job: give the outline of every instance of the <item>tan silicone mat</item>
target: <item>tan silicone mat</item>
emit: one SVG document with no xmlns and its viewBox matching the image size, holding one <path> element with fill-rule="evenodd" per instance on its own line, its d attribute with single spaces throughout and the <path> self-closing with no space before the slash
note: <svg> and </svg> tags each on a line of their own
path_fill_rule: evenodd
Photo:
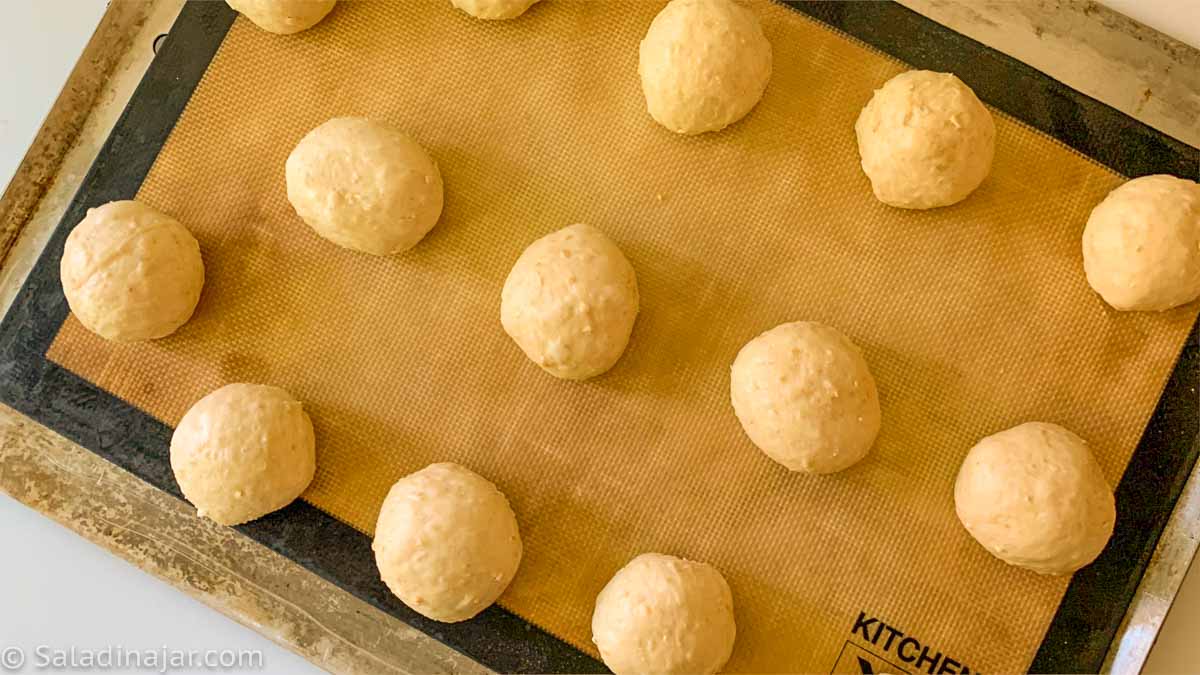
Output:
<svg viewBox="0 0 1200 675">
<path fill-rule="evenodd" d="M 1067 583 L 1000 564 L 969 538 L 953 513 L 952 482 L 963 453 L 981 436 L 1032 418 L 1065 424 L 1089 440 L 1111 482 L 1122 472 L 1197 311 L 1196 305 L 1160 315 L 1112 312 L 1087 288 L 1078 240 L 1089 209 L 1122 178 L 1000 114 L 993 175 L 964 204 L 931 212 L 895 211 L 876 202 L 858 166 L 852 123 L 874 89 L 903 66 L 781 6 L 754 1 L 774 50 L 775 71 L 763 102 L 744 121 L 721 133 L 686 139 L 663 130 L 646 115 L 636 73 L 638 43 L 660 3 L 542 2 L 517 22 L 479 23 L 442 2 L 343 2 L 317 29 L 276 37 L 237 20 L 139 193 L 139 198 L 180 218 L 200 239 L 209 278 L 196 317 L 172 338 L 140 345 L 108 345 L 68 319 L 50 352 L 51 359 L 172 425 L 198 397 L 227 381 L 258 381 L 285 386 L 304 400 L 318 429 L 320 467 L 306 500 L 368 534 L 390 483 L 432 461 L 458 460 L 498 483 L 519 516 L 526 558 L 501 604 L 589 653 L 592 600 L 611 574 L 638 552 L 661 551 L 715 563 L 733 585 L 739 631 L 731 671 L 829 671 L 860 610 L 878 616 L 977 671 L 1017 671 L 1029 664 Z M 861 345 L 880 388 L 884 422 L 870 458 L 846 473 L 821 478 L 791 474 L 760 454 L 743 435 L 728 402 L 729 366 L 741 344 L 778 323 L 802 318 L 832 323 Z M 285 198 L 284 159 L 305 131 L 336 115 L 374 115 L 411 132 L 439 161 L 447 189 L 441 224 L 412 252 L 388 260 L 347 252 L 319 238 L 296 217 Z M 608 375 L 583 384 L 556 380 L 526 361 L 498 321 L 501 285 L 511 264 L 532 239 L 579 220 L 601 227 L 619 243 L 637 269 L 643 305 L 627 354 Z"/>
</svg>

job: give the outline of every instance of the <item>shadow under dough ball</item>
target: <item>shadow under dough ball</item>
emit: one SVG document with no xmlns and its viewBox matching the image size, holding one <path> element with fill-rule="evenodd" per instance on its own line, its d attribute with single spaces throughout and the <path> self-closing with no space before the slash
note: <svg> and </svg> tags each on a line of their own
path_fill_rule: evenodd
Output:
<svg viewBox="0 0 1200 675">
<path fill-rule="evenodd" d="M 730 0 L 672 0 L 653 20 L 639 48 L 639 74 L 648 112 L 659 124 L 674 132 L 688 135 L 720 130 L 744 117 L 761 99 L 772 73 L 772 50 L 755 12 Z"/>
<path fill-rule="evenodd" d="M 516 18 L 522 14 L 540 0 L 450 0 L 455 7 L 476 18 L 486 20 L 504 20 Z"/>
<path fill-rule="evenodd" d="M 305 135 L 286 160 L 287 197 L 299 216 L 322 237 L 342 247 L 374 255 L 388 255 L 400 253 L 414 246 L 436 225 L 443 207 L 443 181 L 435 162 L 424 149 L 407 135 L 382 122 L 362 117 L 342 117 L 328 120 Z"/>
<path fill-rule="evenodd" d="M 73 313 L 86 328 L 108 340 L 126 342 L 161 338 L 171 334 L 190 319 L 200 298 L 205 276 L 199 244 L 186 228 L 172 217 L 138 201 L 116 201 L 91 209 L 67 237 L 60 265 L 60 276 L 64 294 Z"/>
<path fill-rule="evenodd" d="M 267 385 L 235 383 L 217 389 L 195 403 L 181 419 L 171 439 L 170 464 L 184 497 L 196 507 L 199 515 L 225 525 L 236 525 L 256 519 L 290 504 L 308 487 L 315 473 L 315 439 L 312 423 L 300 402 L 283 389 Z"/>
<path fill-rule="evenodd" d="M 1111 306 L 1120 310 L 1163 311 L 1191 302 L 1200 296 L 1200 186 L 1197 182 L 1166 175 L 1153 175 L 1133 179 L 1115 189 L 1091 212 L 1082 237 L 1083 264 L 1089 285 Z"/>
<path fill-rule="evenodd" d="M 516 517 L 504 495 L 489 480 L 455 463 L 436 463 L 398 480 L 389 492 L 381 508 L 372 545 L 381 577 L 392 593 L 413 610 L 435 621 L 456 622 L 468 620 L 493 603 L 506 589 L 516 573 L 523 555 Z"/>
<path fill-rule="evenodd" d="M 864 458 L 874 443 L 881 425 L 881 414 L 876 385 L 865 360 L 855 345 L 836 329 L 816 322 L 795 322 L 780 325 L 754 338 L 740 350 L 731 368 L 731 402 L 744 430 L 754 444 L 770 457 L 791 470 L 812 473 L 829 473 L 844 470 Z"/>
<path fill-rule="evenodd" d="M 597 228 L 577 223 L 533 242 L 518 258 L 504 284 L 501 301 L 501 324 L 530 360 L 558 378 L 581 380 L 604 373 L 618 361 L 626 348 L 639 310 L 639 293 L 634 269 L 617 246 Z"/>
<path fill-rule="evenodd" d="M 649 673 L 698 675 L 718 672 L 730 657 L 737 636 L 731 590 L 721 573 L 711 565 L 656 553 L 647 553 L 638 556 L 617 572 L 598 595 L 592 619 L 593 639 L 605 664 L 617 675 Z"/>
<path fill-rule="evenodd" d="M 306 30 L 320 22 L 335 6 L 337 0 L 226 0 L 228 5 L 245 16 L 258 27 L 269 32 L 279 34 L 291 34 Z"/>
<path fill-rule="evenodd" d="M 1069 574 L 1093 561 L 1102 552 L 1112 533 L 1115 521 L 1114 495 L 1085 441 L 1065 428 L 1051 423 L 1029 422 L 983 438 L 970 450 L 959 471 L 954 488 L 955 508 L 960 521 L 977 542 L 1002 561 L 1043 574 Z"/>
<path fill-rule="evenodd" d="M 860 113 L 855 126 L 862 169 L 870 180 L 875 197 L 888 205 L 911 209 L 927 209 L 951 205 L 964 199 L 980 185 L 990 172 L 994 156 L 995 128 L 991 113 L 978 99 L 970 88 L 953 74 L 914 70 L 895 76 L 878 89 Z"/>
</svg>

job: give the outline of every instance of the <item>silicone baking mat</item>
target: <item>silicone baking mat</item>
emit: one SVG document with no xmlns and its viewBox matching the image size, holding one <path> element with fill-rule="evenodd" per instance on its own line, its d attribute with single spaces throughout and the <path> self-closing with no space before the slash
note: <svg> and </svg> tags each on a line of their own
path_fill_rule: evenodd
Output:
<svg viewBox="0 0 1200 675">
<path fill-rule="evenodd" d="M 1119 533 L 1101 561 L 1074 579 L 1042 577 L 1001 564 L 973 542 L 954 518 L 951 484 L 962 455 L 983 435 L 1031 418 L 1059 422 L 1087 437 L 1113 484 L 1139 467 L 1127 468 L 1196 317 L 1197 305 L 1157 315 L 1111 312 L 1088 288 L 1079 261 L 1079 236 L 1090 208 L 1129 174 L 1195 171 L 1198 153 L 1044 79 L 1027 91 L 1030 115 L 997 93 L 988 64 L 1003 64 L 1009 88 L 1037 74 L 889 4 L 886 10 L 751 2 L 774 48 L 775 70 L 765 98 L 748 118 L 722 133 L 684 139 L 659 128 L 646 116 L 636 76 L 637 44 L 660 4 L 544 2 L 516 22 L 479 23 L 441 3 L 343 2 L 320 26 L 294 37 L 265 34 L 218 6 L 188 7 L 154 68 L 176 51 L 216 50 L 179 116 L 166 122 L 143 179 L 112 195 L 90 193 L 62 223 L 67 231 L 90 205 L 131 194 L 178 217 L 201 241 L 208 279 L 196 317 L 170 339 L 135 345 L 109 345 L 60 315 L 45 357 L 74 390 L 110 396 L 138 420 L 132 468 L 174 490 L 164 447 L 169 428 L 198 397 L 228 381 L 256 381 L 282 385 L 304 400 L 318 429 L 318 476 L 300 504 L 244 529 L 498 670 L 595 669 L 590 634 L 591 602 L 612 573 L 638 552 L 661 551 L 714 563 L 734 590 L 739 632 L 729 671 L 812 672 L 872 667 L 915 672 L 1094 668 L 1153 542 L 1129 530 L 1148 517 L 1158 528 L 1194 458 L 1195 412 L 1167 428 L 1171 438 L 1138 449 L 1163 463 L 1149 500 L 1118 493 Z M 458 461 L 493 479 L 514 503 L 526 545 L 522 568 L 499 605 L 468 624 L 444 626 L 420 619 L 382 591 L 370 559 L 368 538 L 385 491 L 399 476 L 443 459 Z M 991 178 L 963 204 L 930 212 L 895 211 L 876 202 L 858 166 L 852 123 L 874 88 L 908 66 L 830 27 L 841 28 L 886 49 L 899 27 L 880 39 L 877 20 L 900 17 L 967 61 L 952 68 L 997 109 L 997 155 Z M 728 404 L 728 366 L 743 343 L 774 324 L 797 319 L 819 320 L 840 327 L 862 347 L 882 393 L 884 428 L 869 460 L 842 475 L 793 475 L 765 458 L 744 438 Z M 283 160 L 304 132 L 338 114 L 376 116 L 408 131 L 438 159 L 446 184 L 446 207 L 438 227 L 408 255 L 380 259 L 344 251 L 320 239 L 297 218 L 285 199 Z M 615 238 L 638 271 L 643 306 L 628 352 L 612 372 L 583 384 L 555 380 L 525 360 L 498 325 L 499 292 L 507 271 L 525 245 L 545 233 L 582 220 Z M 119 433 L 102 413 L 86 421 L 104 453 Z M 1044 133 L 1065 101 L 1080 113 L 1057 134 Z M 1195 380 L 1195 366 L 1182 361 L 1174 377 Z M 929 68 L 929 59 L 898 48 L 893 53 Z M 121 159 L 118 134 L 100 162 Z M 39 267 L 57 267 L 58 238 Z M 125 132 L 148 131 L 126 119 Z"/>
</svg>

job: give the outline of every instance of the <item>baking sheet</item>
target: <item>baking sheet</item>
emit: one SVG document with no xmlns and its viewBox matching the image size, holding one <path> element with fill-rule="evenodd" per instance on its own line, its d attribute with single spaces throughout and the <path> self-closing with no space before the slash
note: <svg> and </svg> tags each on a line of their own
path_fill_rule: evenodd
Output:
<svg viewBox="0 0 1200 675">
<path fill-rule="evenodd" d="M 683 140 L 655 127 L 643 113 L 636 80 L 636 44 L 656 7 L 632 4 L 623 11 L 561 3 L 499 28 L 440 10 L 349 3 L 303 41 L 282 41 L 237 22 L 138 196 L 184 220 L 200 238 L 211 274 L 199 315 L 176 338 L 134 349 L 98 344 L 68 321 L 50 357 L 171 424 L 202 393 L 226 380 L 259 379 L 287 386 L 310 402 L 322 439 L 321 470 L 309 501 L 366 532 L 389 482 L 431 460 L 455 458 L 494 478 L 514 501 L 526 538 L 527 561 L 503 604 L 584 649 L 593 594 L 626 558 L 647 547 L 709 560 L 726 570 L 738 601 L 740 641 L 730 668 L 808 670 L 825 669 L 863 609 L 980 669 L 1015 670 L 1027 664 L 1065 585 L 1005 569 L 974 546 L 954 521 L 948 491 L 958 460 L 975 437 L 1032 415 L 1065 423 L 1093 441 L 1110 480 L 1120 474 L 1196 311 L 1148 317 L 1109 314 L 1088 291 L 1078 268 L 1078 235 L 1088 208 L 1121 179 L 1015 122 L 1001 121 L 995 176 L 965 205 L 930 214 L 896 213 L 874 203 L 855 163 L 852 124 L 860 104 L 899 66 L 779 6 L 758 5 L 775 48 L 776 72 L 764 103 L 743 123 L 720 136 Z M 792 477 L 768 462 L 742 438 L 726 402 L 728 363 L 742 342 L 776 322 L 811 317 L 839 326 L 863 344 L 884 398 L 884 436 L 869 463 L 833 480 Z M 410 130 L 440 160 L 449 203 L 440 228 L 408 257 L 382 261 L 343 252 L 318 239 L 290 213 L 283 194 L 282 161 L 300 134 L 331 115 L 377 115 Z M 552 381 L 523 360 L 498 327 L 499 284 L 515 256 L 533 238 L 577 219 L 603 227 L 621 243 L 640 274 L 644 308 L 630 351 L 610 376 L 582 386 Z"/>
</svg>

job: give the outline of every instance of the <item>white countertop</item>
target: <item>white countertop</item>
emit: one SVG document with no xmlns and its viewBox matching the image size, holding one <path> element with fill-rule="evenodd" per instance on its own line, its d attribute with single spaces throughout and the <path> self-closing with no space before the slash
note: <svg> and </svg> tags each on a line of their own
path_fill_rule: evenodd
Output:
<svg viewBox="0 0 1200 675">
<path fill-rule="evenodd" d="M 36 647 L 144 650 L 248 650 L 261 652 L 263 668 L 227 671 L 298 674 L 321 672 L 312 665 L 257 634 L 5 496 L 0 496 L 0 529 L 7 543 L 0 558 L 0 672 L 7 647 L 24 649 L 26 664 L 22 672 L 35 672 Z M 14 0 L 5 4 L 4 22 L 0 22 L 0 82 L 6 95 L 0 107 L 0 186 L 7 184 L 104 10 L 106 0 Z M 1145 673 L 1200 672 L 1200 641 L 1194 637 L 1200 626 L 1200 571 L 1191 570 L 1146 665 Z M 1105 4 L 1178 39 L 1200 47 L 1200 0 L 1104 0 Z M 172 672 L 209 672 L 202 668 Z"/>
</svg>

